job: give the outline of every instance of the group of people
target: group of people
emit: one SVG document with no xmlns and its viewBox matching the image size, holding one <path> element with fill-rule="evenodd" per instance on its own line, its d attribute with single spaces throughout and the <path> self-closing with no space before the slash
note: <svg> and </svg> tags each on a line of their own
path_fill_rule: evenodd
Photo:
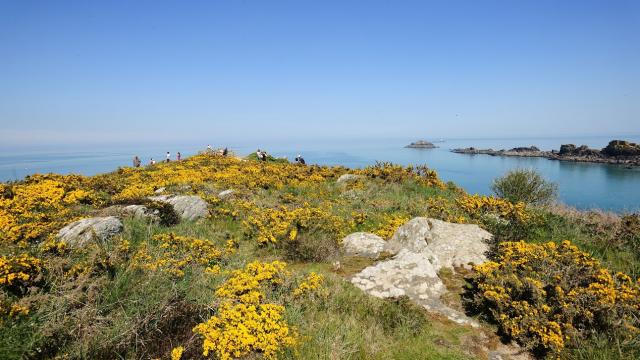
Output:
<svg viewBox="0 0 640 360">
<path fill-rule="evenodd" d="M 136 154 L 133 159 L 133 167 L 137 168 L 141 166 L 142 164 L 141 160 Z M 167 163 L 171 161 L 171 155 L 169 151 L 167 151 L 166 156 L 165 162 L 167 162 Z M 176 156 L 176 161 L 181 161 L 181 153 L 177 151 Z M 150 158 L 149 165 L 152 165 L 156 164 L 156 160 L 152 158 Z"/>
<path fill-rule="evenodd" d="M 229 155 L 228 154 L 228 148 L 226 147 L 222 148 L 224 149 L 217 150 L 218 155 L 225 156 Z M 212 145 L 207 145 L 207 153 L 210 154 L 215 154 L 215 152 L 211 146 Z"/>
<path fill-rule="evenodd" d="M 258 160 L 263 161 L 267 161 L 269 155 L 264 151 L 257 149 L 256 154 Z M 140 158 L 136 155 L 133 159 L 133 167 L 138 168 L 142 165 Z M 305 165 L 306 163 L 304 159 L 299 153 L 295 159 L 295 162 L 299 164 Z M 217 151 L 219 155 L 226 156 L 228 155 L 228 148 L 226 147 Z M 167 150 L 165 162 L 169 163 L 171 160 L 171 154 Z M 211 145 L 207 145 L 207 153 L 211 154 L 215 153 Z M 181 153 L 177 151 L 176 157 L 176 161 L 181 161 Z M 157 162 L 152 158 L 150 158 L 149 165 L 153 165 Z"/>
<path fill-rule="evenodd" d="M 262 151 L 259 149 L 257 149 L 256 153 L 258 160 L 262 161 L 266 161 L 268 157 L 268 155 L 266 151 Z"/>
</svg>

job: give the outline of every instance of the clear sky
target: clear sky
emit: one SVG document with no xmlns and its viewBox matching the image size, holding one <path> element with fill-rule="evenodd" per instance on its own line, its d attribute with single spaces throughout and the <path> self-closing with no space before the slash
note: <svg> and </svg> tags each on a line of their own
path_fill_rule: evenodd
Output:
<svg viewBox="0 0 640 360">
<path fill-rule="evenodd" d="M 319 1 L 232 0 L 224 1 L 56 1 L 0 0 L 0 143 L 96 142 L 241 138 L 457 137 L 484 137 L 640 134 L 640 1 L 529 1 Z"/>
</svg>

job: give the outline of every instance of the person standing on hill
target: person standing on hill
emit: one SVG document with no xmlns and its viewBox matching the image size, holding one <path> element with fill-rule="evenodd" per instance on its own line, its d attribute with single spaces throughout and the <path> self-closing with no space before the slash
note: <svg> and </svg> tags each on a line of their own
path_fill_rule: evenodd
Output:
<svg viewBox="0 0 640 360">
<path fill-rule="evenodd" d="M 140 167 L 141 163 L 141 161 L 137 155 L 136 155 L 133 160 L 133 167 L 137 168 Z"/>
<path fill-rule="evenodd" d="M 302 158 L 300 154 L 297 154 L 299 155 L 295 158 L 295 162 L 299 163 L 300 164 L 305 165 L 306 163 L 304 159 Z"/>
<path fill-rule="evenodd" d="M 222 156 L 227 156 L 228 152 L 228 148 L 226 147 L 225 147 L 222 152 Z"/>
<path fill-rule="evenodd" d="M 166 156 L 166 162 L 169 163 L 170 161 L 170 153 L 171 152 L 167 151 Z"/>
<path fill-rule="evenodd" d="M 177 161 L 181 161 L 181 153 L 179 152 L 177 152 Z"/>
</svg>

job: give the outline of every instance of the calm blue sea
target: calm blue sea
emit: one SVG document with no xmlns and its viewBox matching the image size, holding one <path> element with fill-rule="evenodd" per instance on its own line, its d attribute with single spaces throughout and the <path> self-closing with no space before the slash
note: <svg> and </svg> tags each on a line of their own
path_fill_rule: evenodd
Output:
<svg viewBox="0 0 640 360">
<path fill-rule="evenodd" d="M 564 143 L 584 144 L 597 148 L 604 147 L 612 137 L 584 137 L 580 138 L 463 139 L 446 139 L 436 144 L 440 148 L 427 150 L 403 148 L 406 144 L 417 139 L 338 140 L 330 141 L 287 141 L 264 143 L 232 142 L 225 144 L 211 143 L 213 147 L 227 146 L 239 155 L 245 155 L 255 151 L 258 147 L 275 156 L 283 156 L 293 159 L 299 152 L 309 164 L 338 165 L 349 167 L 363 167 L 379 161 L 388 161 L 400 164 L 425 164 L 437 171 L 443 180 L 456 182 L 470 193 L 490 194 L 490 181 L 511 169 L 520 168 L 535 168 L 549 179 L 558 183 L 561 201 L 581 209 L 596 208 L 623 212 L 640 210 L 640 169 L 628 169 L 618 166 L 554 161 L 538 158 L 505 158 L 482 155 L 451 154 L 450 149 L 461 147 L 491 148 L 498 149 L 534 145 L 544 150 L 558 149 Z M 191 144 L 128 145 L 96 146 L 51 147 L 0 148 L 0 182 L 20 179 L 29 174 L 53 172 L 58 173 L 78 173 L 88 175 L 111 171 L 122 166 L 130 166 L 132 157 L 138 154 L 146 165 L 150 158 L 162 160 L 166 151 L 171 151 L 172 159 L 179 150 L 185 158 L 204 148 L 206 144 Z M 640 143 L 640 136 L 620 138 Z M 430 141 L 440 140 L 425 138 Z"/>
</svg>

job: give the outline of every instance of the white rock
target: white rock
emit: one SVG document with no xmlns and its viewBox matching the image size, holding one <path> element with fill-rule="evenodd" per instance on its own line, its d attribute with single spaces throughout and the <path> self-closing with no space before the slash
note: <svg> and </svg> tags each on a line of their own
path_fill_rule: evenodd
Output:
<svg viewBox="0 0 640 360">
<path fill-rule="evenodd" d="M 57 237 L 60 241 L 65 243 L 71 247 L 82 247 L 95 240 L 102 241 L 106 241 L 123 230 L 123 224 L 117 217 L 111 216 L 106 217 L 97 217 L 84 219 L 71 223 L 59 230 Z"/>
<path fill-rule="evenodd" d="M 208 215 L 208 205 L 203 199 L 198 196 L 192 195 L 191 196 L 183 195 L 172 196 L 168 195 L 163 195 L 159 196 L 155 196 L 148 198 L 155 201 L 168 203 L 172 205 L 176 213 L 184 220 L 193 220 L 204 217 Z"/>
<path fill-rule="evenodd" d="M 229 189 L 224 191 L 223 191 L 218 194 L 218 197 L 223 200 L 224 200 L 232 196 L 235 192 L 233 189 Z"/>
<path fill-rule="evenodd" d="M 470 263 L 480 264 L 486 261 L 486 254 L 490 248 L 487 242 L 493 235 L 474 224 L 454 224 L 435 219 L 418 217 L 411 220 L 400 227 L 386 244 L 384 250 L 394 254 L 403 249 L 407 249 L 414 252 L 420 252 L 429 251 L 438 261 L 441 266 L 449 267 L 460 266 L 468 267 Z"/>
<path fill-rule="evenodd" d="M 363 178 L 365 178 L 366 177 L 362 175 L 350 174 L 343 174 L 337 179 L 337 183 L 342 183 L 352 181 Z"/>
<path fill-rule="evenodd" d="M 485 255 L 488 250 L 487 240 L 491 239 L 492 235 L 476 225 L 448 223 L 440 220 L 427 218 L 414 218 L 399 228 L 390 240 L 384 243 L 383 250 L 397 254 L 390 259 L 365 268 L 350 280 L 353 284 L 371 295 L 379 297 L 392 297 L 407 295 L 414 301 L 430 311 L 442 314 L 456 323 L 479 327 L 478 323 L 464 314 L 445 305 L 439 298 L 447 291 L 438 274 L 439 270 L 444 267 L 465 266 L 472 264 L 481 264 L 487 260 Z M 363 245 L 355 248 L 361 251 L 371 248 L 379 253 L 377 241 L 368 247 Z M 357 233 L 350 235 L 357 239 L 361 234 Z M 357 241 L 358 245 L 365 241 Z"/>
<path fill-rule="evenodd" d="M 391 253 L 397 253 L 404 248 L 414 252 L 419 252 L 427 248 L 428 242 L 431 236 L 430 232 L 431 228 L 430 224 L 426 218 L 417 217 L 411 220 L 398 228 L 390 240 L 386 243 L 385 250 Z"/>
<path fill-rule="evenodd" d="M 358 232 L 346 236 L 342 241 L 342 246 L 345 254 L 373 258 L 377 258 L 380 252 L 382 252 L 386 243 L 384 239 L 374 234 L 362 232 Z"/>
</svg>

